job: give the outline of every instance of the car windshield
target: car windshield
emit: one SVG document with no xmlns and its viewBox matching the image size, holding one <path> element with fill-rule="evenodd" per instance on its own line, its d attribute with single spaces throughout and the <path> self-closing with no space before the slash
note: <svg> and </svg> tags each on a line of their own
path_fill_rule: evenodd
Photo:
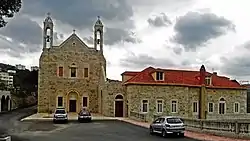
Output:
<svg viewBox="0 0 250 141">
<path fill-rule="evenodd" d="M 66 113 L 65 110 L 56 110 L 56 112 L 54 113 L 59 114 L 65 114 Z"/>
<path fill-rule="evenodd" d="M 89 114 L 89 112 L 85 110 L 83 110 L 79 113 L 84 114 Z"/>
<path fill-rule="evenodd" d="M 167 122 L 170 123 L 182 123 L 182 121 L 178 118 L 167 118 Z"/>
</svg>

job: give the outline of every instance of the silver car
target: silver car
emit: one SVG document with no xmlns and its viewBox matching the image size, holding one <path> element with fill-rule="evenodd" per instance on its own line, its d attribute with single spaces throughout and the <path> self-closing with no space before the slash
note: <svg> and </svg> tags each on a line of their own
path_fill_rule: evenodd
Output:
<svg viewBox="0 0 250 141">
<path fill-rule="evenodd" d="M 154 120 L 152 124 L 150 124 L 150 134 L 157 133 L 161 134 L 164 138 L 165 136 L 166 138 L 167 134 L 178 134 L 180 136 L 184 137 L 185 128 L 184 125 L 183 121 L 180 118 L 172 116 L 166 116 L 164 117 L 160 117 L 155 120 Z"/>
<path fill-rule="evenodd" d="M 57 108 L 55 111 L 54 115 L 53 120 L 54 123 L 58 121 L 63 121 L 68 122 L 68 116 L 66 111 L 65 108 Z"/>
</svg>

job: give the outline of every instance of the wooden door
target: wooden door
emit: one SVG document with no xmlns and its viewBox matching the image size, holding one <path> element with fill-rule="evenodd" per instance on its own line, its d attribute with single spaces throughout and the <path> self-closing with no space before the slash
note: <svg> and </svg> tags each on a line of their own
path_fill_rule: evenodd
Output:
<svg viewBox="0 0 250 141">
<path fill-rule="evenodd" d="M 76 100 L 70 100 L 69 103 L 69 112 L 76 112 Z"/>
<path fill-rule="evenodd" d="M 123 117 L 123 101 L 115 101 L 115 117 Z"/>
</svg>

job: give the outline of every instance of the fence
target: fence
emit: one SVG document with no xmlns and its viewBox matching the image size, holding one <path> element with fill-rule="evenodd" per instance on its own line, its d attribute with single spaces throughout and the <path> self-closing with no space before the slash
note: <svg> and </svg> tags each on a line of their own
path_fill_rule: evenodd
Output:
<svg viewBox="0 0 250 141">
<path fill-rule="evenodd" d="M 205 119 L 207 120 L 198 119 L 180 118 L 183 120 L 187 130 L 199 132 L 209 133 L 215 135 L 226 136 L 236 138 L 246 138 L 250 139 L 250 119 L 231 119 L 215 120 L 211 120 Z M 143 114 L 135 112 L 130 112 L 130 118 L 144 122 L 146 122 L 151 121 L 147 119 L 147 114 Z M 151 119 L 151 120 L 155 119 L 159 117 L 159 115 L 154 115 L 153 119 Z"/>
<path fill-rule="evenodd" d="M 219 135 L 234 137 L 240 138 L 244 137 L 245 138 L 250 138 L 250 120 L 245 120 L 247 119 L 241 120 L 242 119 L 236 120 L 207 120 L 195 119 L 191 119 L 183 118 L 184 122 L 188 130 L 190 130 L 202 132 L 208 132 L 212 134 Z"/>
</svg>

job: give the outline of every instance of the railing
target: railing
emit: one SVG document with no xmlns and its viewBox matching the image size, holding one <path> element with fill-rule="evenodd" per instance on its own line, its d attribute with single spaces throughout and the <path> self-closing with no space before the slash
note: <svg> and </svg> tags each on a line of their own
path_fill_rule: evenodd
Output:
<svg viewBox="0 0 250 141">
<path fill-rule="evenodd" d="M 250 137 L 250 120 L 210 120 L 192 119 L 190 119 L 184 118 L 184 122 L 187 128 L 187 129 L 192 130 L 208 132 L 218 135 L 223 135 L 235 137 Z"/>
<path fill-rule="evenodd" d="M 184 122 L 187 130 L 194 131 L 209 133 L 216 135 L 232 137 L 237 138 L 250 138 L 250 119 L 221 119 L 217 120 L 213 119 L 207 119 L 205 120 L 199 119 L 181 118 Z M 136 112 L 130 112 L 130 116 L 129 118 L 136 120 L 138 120 L 144 122 L 148 122 L 153 120 L 157 118 L 162 115 L 153 115 L 153 117 L 150 117 L 146 114 L 144 114 Z"/>
<path fill-rule="evenodd" d="M 146 116 L 146 115 L 141 113 L 135 112 L 130 111 L 130 118 L 132 118 L 136 120 L 139 120 L 145 122 L 147 121 Z"/>
</svg>

